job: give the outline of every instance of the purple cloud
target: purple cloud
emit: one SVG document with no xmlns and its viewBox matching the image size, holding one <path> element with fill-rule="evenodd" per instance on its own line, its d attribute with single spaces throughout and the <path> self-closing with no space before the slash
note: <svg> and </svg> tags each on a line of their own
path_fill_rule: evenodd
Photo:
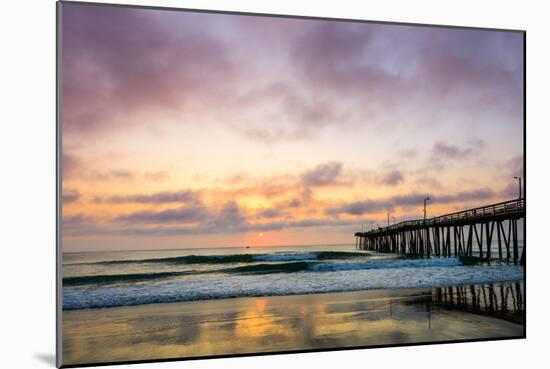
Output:
<svg viewBox="0 0 550 369">
<path fill-rule="evenodd" d="M 473 153 L 473 149 L 469 147 L 463 149 L 455 145 L 448 144 L 440 141 L 435 143 L 433 150 L 433 154 L 436 158 L 451 159 L 465 159 L 469 157 Z"/>
<path fill-rule="evenodd" d="M 81 196 L 81 195 L 79 191 L 75 189 L 63 189 L 62 198 L 62 202 L 65 204 L 71 203 L 77 201 Z"/>
<path fill-rule="evenodd" d="M 406 195 L 398 195 L 384 199 L 380 199 L 357 201 L 346 203 L 339 206 L 326 209 L 325 214 L 333 216 L 337 216 L 341 214 L 360 215 L 380 212 L 397 207 L 421 206 L 426 194 L 411 193 Z M 477 190 L 464 191 L 453 194 L 430 195 L 431 203 L 446 204 L 460 202 L 488 200 L 498 195 L 498 194 L 489 189 L 475 189 Z"/>
<path fill-rule="evenodd" d="M 105 133 L 114 129 L 123 129 L 136 123 L 129 116 L 154 109 L 158 112 L 177 109 L 187 103 L 189 99 L 198 99 L 198 95 L 207 96 L 213 87 L 219 90 L 222 83 L 229 80 L 234 71 L 223 42 L 205 31 L 203 20 L 212 16 L 196 14 L 79 4 L 63 4 L 63 128 L 65 133 Z M 114 126 L 108 120 L 124 117 L 125 126 Z"/>
<path fill-rule="evenodd" d="M 232 220 L 226 223 L 209 223 L 201 225 L 189 224 L 185 225 L 164 225 L 160 226 L 148 224 L 144 224 L 140 226 L 134 224 L 122 227 L 114 227 L 99 223 L 91 219 L 87 219 L 84 225 L 82 222 L 83 219 L 79 219 L 79 223 L 74 223 L 68 224 L 65 230 L 66 234 L 75 235 L 114 235 L 161 236 L 194 235 L 229 233 L 237 233 L 261 231 L 280 231 L 286 229 L 320 227 L 331 227 L 356 226 L 358 221 L 351 220 L 329 219 L 312 219 L 281 221 L 250 223 L 243 220 L 239 221 Z"/>
<path fill-rule="evenodd" d="M 378 180 L 379 183 L 385 185 L 391 186 L 395 186 L 403 182 L 404 180 L 404 176 L 402 172 L 398 170 L 392 170 L 382 175 Z"/>
<path fill-rule="evenodd" d="M 140 211 L 116 217 L 114 220 L 119 222 L 128 223 L 166 224 L 171 223 L 186 224 L 204 221 L 210 214 L 207 208 L 200 204 L 194 204 L 189 206 L 182 206 L 174 209 L 170 209 L 159 211 L 148 210 L 146 211 Z"/>
<path fill-rule="evenodd" d="M 504 116 L 522 118 L 523 37 L 522 33 L 387 25 L 363 23 L 239 16 L 137 9 L 83 4 L 65 4 L 63 16 L 63 95 L 64 131 L 68 134 L 90 132 L 106 134 L 115 129 L 124 130 L 145 119 L 132 119 L 150 112 L 155 117 L 176 116 L 181 124 L 200 124 L 201 117 L 185 109 L 202 105 L 209 114 L 219 118 L 232 116 L 239 131 L 247 137 L 265 142 L 308 139 L 328 125 L 370 124 L 377 119 L 390 125 L 407 124 L 411 107 L 415 107 L 420 119 L 437 122 L 440 113 L 482 114 L 488 110 Z M 261 78 L 253 84 L 249 77 L 260 71 Z M 386 118 L 389 109 L 394 113 Z M 150 125 L 160 124 L 151 120 Z"/>
<path fill-rule="evenodd" d="M 186 190 L 179 191 L 167 191 L 150 194 L 117 195 L 103 198 L 104 197 L 96 197 L 94 202 L 103 203 L 133 203 L 152 204 L 175 203 L 181 202 L 182 203 L 199 201 L 198 195 L 194 191 Z"/>
<path fill-rule="evenodd" d="M 280 210 L 276 208 L 266 208 L 268 209 L 263 209 L 259 211 L 256 213 L 256 217 L 261 218 L 269 218 L 267 219 L 276 218 L 282 216 L 282 214 Z"/>
<path fill-rule="evenodd" d="M 216 228 L 228 230 L 236 230 L 242 225 L 246 223 L 246 219 L 244 215 L 236 202 L 230 201 L 223 205 L 219 212 L 207 223 L 206 228 L 209 229 L 216 229 Z"/>
<path fill-rule="evenodd" d="M 312 169 L 305 172 L 301 177 L 303 182 L 305 186 L 310 187 L 318 187 L 322 186 L 331 185 L 337 183 L 342 171 L 343 164 L 339 162 L 332 161 L 327 163 L 317 165 L 316 167 Z"/>
<path fill-rule="evenodd" d="M 461 191 L 453 194 L 441 195 L 435 195 L 431 196 L 431 201 L 434 203 L 440 203 L 444 204 L 456 202 L 473 201 L 477 201 L 486 200 L 494 197 L 498 195 L 497 193 L 490 189 L 486 188 L 481 188 L 483 189 L 478 189 L 466 191 Z"/>
</svg>

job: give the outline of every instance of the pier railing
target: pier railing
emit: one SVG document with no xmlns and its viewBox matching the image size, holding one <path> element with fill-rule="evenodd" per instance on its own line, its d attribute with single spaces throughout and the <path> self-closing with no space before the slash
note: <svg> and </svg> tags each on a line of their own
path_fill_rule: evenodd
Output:
<svg viewBox="0 0 550 369">
<path fill-rule="evenodd" d="M 355 236 L 366 235 L 374 235 L 387 233 L 391 233 L 398 230 L 410 230 L 438 226 L 459 225 L 482 221 L 485 219 L 505 218 L 507 219 L 512 217 L 521 218 L 525 216 L 525 200 L 522 198 L 502 202 L 480 207 L 464 210 L 427 219 L 421 219 L 404 221 L 385 227 L 380 228 L 365 232 L 358 232 Z"/>
</svg>

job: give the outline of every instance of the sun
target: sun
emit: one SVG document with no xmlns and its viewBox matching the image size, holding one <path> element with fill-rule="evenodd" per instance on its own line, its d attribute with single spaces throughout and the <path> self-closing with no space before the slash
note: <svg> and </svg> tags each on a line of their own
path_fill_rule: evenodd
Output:
<svg viewBox="0 0 550 369">
<path fill-rule="evenodd" d="M 263 233 L 259 233 L 259 237 L 263 237 L 265 235 Z"/>
</svg>

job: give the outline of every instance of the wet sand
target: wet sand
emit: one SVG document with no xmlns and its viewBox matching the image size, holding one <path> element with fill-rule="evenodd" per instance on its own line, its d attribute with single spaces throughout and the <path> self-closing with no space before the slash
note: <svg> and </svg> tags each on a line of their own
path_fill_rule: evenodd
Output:
<svg viewBox="0 0 550 369">
<path fill-rule="evenodd" d="M 449 289 L 382 290 L 289 296 L 258 297 L 144 305 L 129 307 L 64 311 L 63 365 L 140 360 L 145 360 L 330 348 L 414 343 L 456 340 L 519 337 L 524 337 L 522 287 L 517 284 L 498 284 L 487 289 L 483 286 L 472 286 Z"/>
</svg>

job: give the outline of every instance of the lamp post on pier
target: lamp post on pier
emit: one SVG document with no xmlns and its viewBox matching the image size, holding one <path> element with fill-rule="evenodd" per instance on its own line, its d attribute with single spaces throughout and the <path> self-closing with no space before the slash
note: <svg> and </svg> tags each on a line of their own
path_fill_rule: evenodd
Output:
<svg viewBox="0 0 550 369">
<path fill-rule="evenodd" d="M 426 205 L 427 207 L 427 202 L 428 200 L 429 202 L 430 198 L 428 195 L 425 199 L 424 197 L 424 207 L 423 211 L 424 213 L 424 220 L 425 222 L 427 216 L 427 212 Z"/>
<path fill-rule="evenodd" d="M 515 177 L 513 178 L 518 180 L 519 190 L 519 199 L 521 199 L 522 195 L 522 178 L 517 176 L 513 176 Z"/>
</svg>

